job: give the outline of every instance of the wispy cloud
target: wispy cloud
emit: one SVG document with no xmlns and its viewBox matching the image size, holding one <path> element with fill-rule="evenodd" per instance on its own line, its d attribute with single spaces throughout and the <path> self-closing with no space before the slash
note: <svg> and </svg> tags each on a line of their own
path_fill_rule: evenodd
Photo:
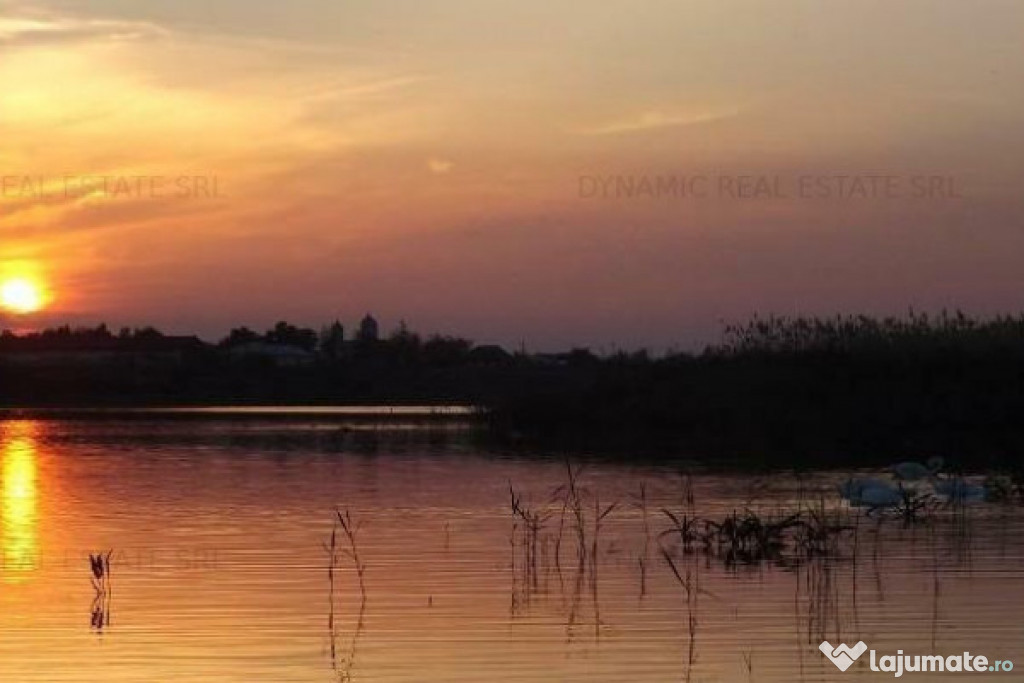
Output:
<svg viewBox="0 0 1024 683">
<path fill-rule="evenodd" d="M 454 162 L 446 159 L 437 158 L 433 158 L 428 161 L 428 169 L 434 174 L 441 175 L 449 173 L 454 167 Z"/>
<path fill-rule="evenodd" d="M 709 123 L 734 117 L 739 114 L 739 108 L 729 108 L 725 109 L 715 109 L 681 113 L 656 110 L 647 111 L 631 117 L 579 129 L 575 132 L 580 135 L 591 136 L 599 136 L 618 135 Z"/>
<path fill-rule="evenodd" d="M 167 31 L 155 24 L 146 22 L 111 20 L 81 19 L 31 13 L 18 16 L 0 17 L 0 46 L 9 47 L 31 47 L 88 41 L 128 41 L 152 38 L 167 35 Z"/>
</svg>

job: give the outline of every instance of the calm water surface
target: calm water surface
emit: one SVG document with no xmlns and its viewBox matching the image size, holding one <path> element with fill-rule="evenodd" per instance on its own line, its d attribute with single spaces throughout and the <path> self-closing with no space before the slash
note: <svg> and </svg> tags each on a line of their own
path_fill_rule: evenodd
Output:
<svg viewBox="0 0 1024 683">
<path fill-rule="evenodd" d="M 580 568 L 569 522 L 556 563 L 554 545 L 561 514 L 552 491 L 566 480 L 565 463 L 539 454 L 498 452 L 481 447 L 459 425 L 349 427 L 297 420 L 136 420 L 125 421 L 0 421 L 0 682 L 248 681 L 819 681 L 893 678 L 860 664 L 842 674 L 816 650 L 821 640 L 867 643 L 881 653 L 953 654 L 965 650 L 1016 661 L 1019 670 L 997 680 L 1016 680 L 1024 669 L 1024 516 L 1019 505 L 978 504 L 966 518 L 941 515 L 931 524 L 905 528 L 896 521 L 862 521 L 855 550 L 836 560 L 737 566 L 701 555 L 673 555 L 692 590 L 686 591 L 661 555 L 659 533 L 669 527 L 660 507 L 687 510 L 686 487 L 700 516 L 722 515 L 744 507 L 775 514 L 821 495 L 837 506 L 833 487 L 842 474 L 756 476 L 702 472 L 687 480 L 674 468 L 589 463 L 580 477 L 591 539 L 595 505 L 618 503 L 601 524 L 595 561 Z M 361 522 L 356 548 L 365 565 L 365 603 L 350 558 L 341 557 L 331 600 L 325 549 L 339 505 Z M 532 563 L 510 512 L 510 482 L 532 509 L 551 512 Z M 113 549 L 111 593 L 96 601 L 87 554 Z"/>
</svg>

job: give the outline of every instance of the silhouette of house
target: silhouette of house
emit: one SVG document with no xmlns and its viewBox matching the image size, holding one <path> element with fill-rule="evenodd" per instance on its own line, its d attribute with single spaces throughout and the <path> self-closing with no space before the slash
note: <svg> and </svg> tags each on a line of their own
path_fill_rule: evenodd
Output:
<svg viewBox="0 0 1024 683">
<path fill-rule="evenodd" d="M 276 367 L 299 367 L 311 365 L 315 362 L 315 354 L 295 346 L 258 341 L 233 346 L 228 352 L 231 359 L 237 361 L 258 361 L 270 364 Z"/>
<path fill-rule="evenodd" d="M 471 362 L 480 365 L 502 365 L 510 362 L 513 358 L 505 349 L 498 345 L 481 345 L 475 347 L 469 352 L 468 357 Z"/>
<path fill-rule="evenodd" d="M 324 329 L 321 334 L 320 343 L 320 351 L 327 356 L 333 358 L 337 358 L 343 356 L 345 352 L 345 334 L 343 325 L 339 321 L 335 321 L 331 326 Z"/>
<path fill-rule="evenodd" d="M 357 339 L 364 342 L 376 342 L 379 338 L 379 327 L 378 323 L 374 317 L 368 313 L 362 320 L 360 324 Z"/>
</svg>

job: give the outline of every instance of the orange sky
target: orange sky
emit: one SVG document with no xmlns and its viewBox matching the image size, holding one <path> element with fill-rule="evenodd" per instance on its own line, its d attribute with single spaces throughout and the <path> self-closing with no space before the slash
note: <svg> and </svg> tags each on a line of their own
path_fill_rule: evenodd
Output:
<svg viewBox="0 0 1024 683">
<path fill-rule="evenodd" d="M 308 326 L 376 311 L 387 329 L 403 317 L 415 328 L 541 348 L 583 343 L 598 348 L 682 345 L 714 337 L 720 321 L 760 313 L 894 312 L 950 306 L 981 314 L 1020 309 L 1024 159 L 1024 57 L 1019 48 L 1024 6 L 1014 0 L 881 2 L 609 0 L 596 7 L 565 0 L 389 0 L 358 4 L 310 0 L 287 2 L 0 1 L 0 274 L 28 270 L 48 283 L 54 302 L 31 322 L 149 324 L 215 338 L 233 324 L 263 326 L 283 317 Z M 785 192 L 761 197 L 586 197 L 580 178 L 672 176 L 706 176 L 713 191 L 722 177 L 767 176 Z M 899 196 L 823 198 L 792 195 L 799 176 L 892 175 L 905 185 Z M 908 196 L 911 178 L 920 175 L 949 177 L 955 192 Z M 143 186 L 101 187 L 103 177 L 147 177 Z"/>
</svg>

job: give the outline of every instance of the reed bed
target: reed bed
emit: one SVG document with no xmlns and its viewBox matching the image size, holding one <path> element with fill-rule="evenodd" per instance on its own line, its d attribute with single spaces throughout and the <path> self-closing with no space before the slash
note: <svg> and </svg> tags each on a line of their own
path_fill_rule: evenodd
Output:
<svg viewBox="0 0 1024 683">
<path fill-rule="evenodd" d="M 653 496 L 645 483 L 627 499 L 627 505 L 606 501 L 585 480 L 582 468 L 566 463 L 565 481 L 553 488 L 550 497 L 530 504 L 525 493 L 509 485 L 512 522 L 513 616 L 537 594 L 546 592 L 551 578 L 561 587 L 568 641 L 572 641 L 582 623 L 593 623 L 595 641 L 601 637 L 602 626 L 597 573 L 601 562 L 615 562 L 622 543 L 633 546 L 632 555 L 617 560 L 639 568 L 639 600 L 647 596 L 650 572 L 660 565 L 671 576 L 685 600 L 686 635 L 684 679 L 689 680 L 697 660 L 702 600 L 720 600 L 702 588 L 702 577 L 716 565 L 730 571 L 760 571 L 771 564 L 795 575 L 797 588 L 794 604 L 808 642 L 840 634 L 857 621 L 858 571 L 873 566 L 877 591 L 882 592 L 883 538 L 905 539 L 923 526 L 929 534 L 950 535 L 958 558 L 970 558 L 970 521 L 976 507 L 966 498 L 939 499 L 926 482 L 906 487 L 899 483 L 900 496 L 882 505 L 853 504 L 833 483 L 818 482 L 802 477 L 753 480 L 744 502 L 731 510 L 699 506 L 692 477 L 683 476 L 676 504 L 662 507 L 659 502 L 673 498 L 670 487 Z M 606 533 L 620 515 L 633 522 L 618 535 Z M 1004 511 L 1011 510 L 1012 496 L 1001 499 Z M 748 676 L 752 675 L 753 661 L 743 660 Z M 563 566 L 572 572 L 568 581 L 562 582 Z M 867 545 L 867 564 L 859 557 Z"/>
<path fill-rule="evenodd" d="M 89 554 L 89 562 L 91 575 L 90 580 L 95 593 L 90 610 L 90 628 L 99 633 L 111 626 L 112 573 L 111 568 L 111 559 L 113 555 L 113 549 L 103 553 Z"/>
<path fill-rule="evenodd" d="M 328 631 L 331 665 L 340 683 L 347 683 L 352 680 L 357 644 L 364 627 L 367 598 L 367 591 L 365 581 L 366 564 L 363 560 L 359 550 L 358 539 L 363 524 L 352 516 L 351 511 L 338 508 L 335 512 L 335 517 L 329 540 L 323 544 L 328 560 L 327 566 L 328 584 Z M 349 558 L 356 573 L 361 598 L 356 623 L 348 646 L 344 654 L 339 654 L 338 642 L 339 638 L 335 614 L 336 596 L 335 579 L 343 557 Z"/>
<path fill-rule="evenodd" d="M 639 517 L 644 538 L 635 560 L 640 572 L 641 598 L 646 593 L 647 573 L 650 568 L 650 540 L 655 539 L 660 556 L 679 577 L 686 577 L 674 564 L 680 556 L 698 554 L 717 559 L 727 566 L 757 565 L 768 562 L 792 565 L 816 558 L 843 559 L 857 555 L 864 514 L 881 525 L 889 520 L 902 522 L 906 526 L 933 522 L 941 512 L 952 510 L 957 514 L 966 514 L 967 505 L 955 500 L 943 505 L 933 496 L 910 488 L 902 489 L 899 502 L 882 508 L 856 509 L 845 504 L 834 494 L 828 496 L 820 490 L 809 499 L 801 481 L 797 500 L 790 508 L 767 511 L 759 508 L 753 498 L 744 507 L 716 516 L 699 514 L 691 477 L 683 479 L 680 508 L 662 507 L 658 510 L 665 526 L 659 531 L 650 512 L 650 497 L 646 485 L 642 485 L 628 507 Z M 580 469 L 567 462 L 565 482 L 553 488 L 549 500 L 536 505 L 527 502 L 526 495 L 509 483 L 510 509 L 512 517 L 512 563 L 527 593 L 537 590 L 546 567 L 561 573 L 564 561 L 574 559 L 576 571 L 584 571 L 595 581 L 606 522 L 624 507 L 617 501 L 603 503 L 599 494 L 583 484 Z"/>
</svg>

